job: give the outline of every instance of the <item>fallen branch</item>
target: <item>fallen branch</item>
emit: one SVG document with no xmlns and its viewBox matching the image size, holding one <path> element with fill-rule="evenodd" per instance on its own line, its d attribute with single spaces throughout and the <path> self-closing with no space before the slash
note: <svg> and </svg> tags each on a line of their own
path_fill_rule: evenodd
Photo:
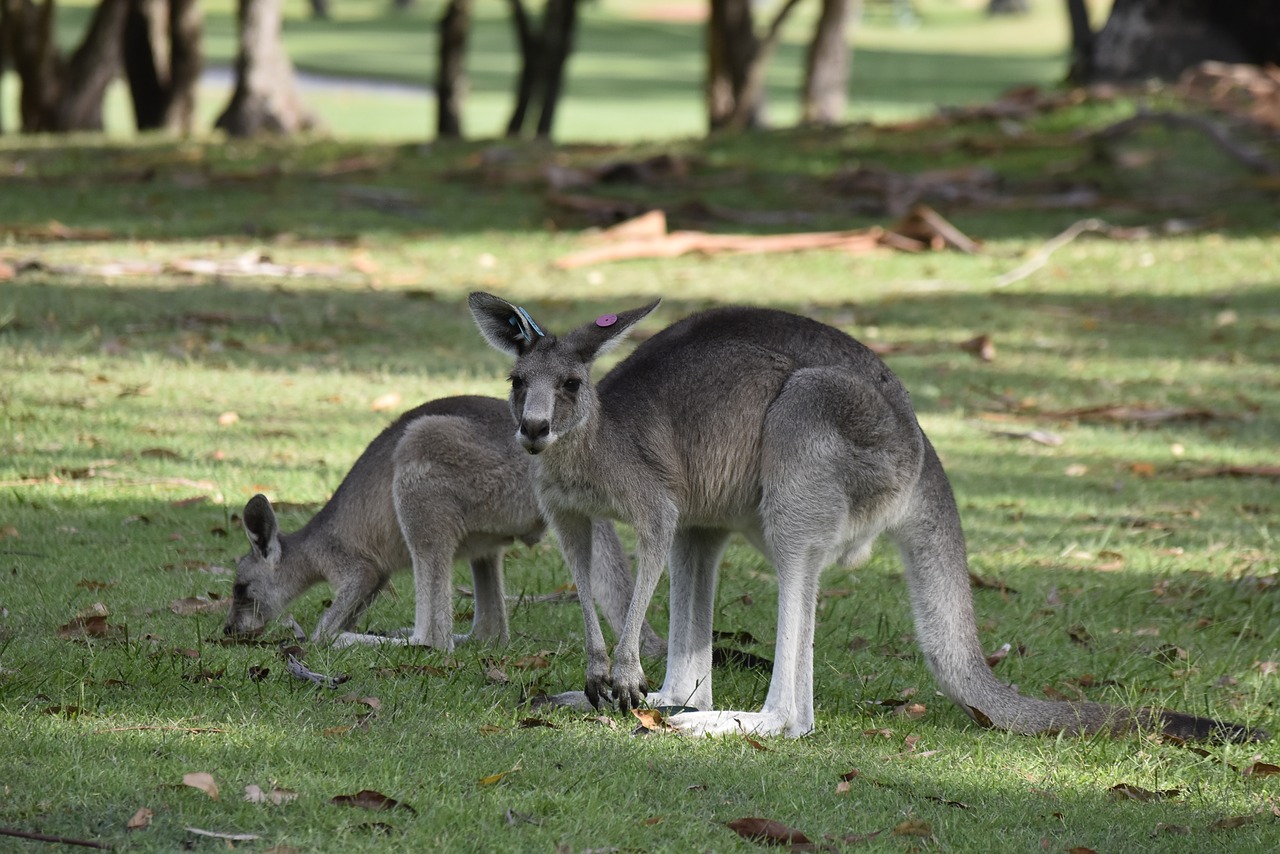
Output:
<svg viewBox="0 0 1280 854">
<path fill-rule="evenodd" d="M 90 840 L 83 840 L 53 835 L 49 835 L 9 828 L 0 828 L 0 836 L 6 836 L 36 841 L 106 850 L 112 850 L 110 845 Z"/>
<path fill-rule="evenodd" d="M 290 675 L 303 680 L 312 682 L 322 687 L 335 688 L 347 681 L 350 677 L 344 673 L 336 676 L 327 676 L 308 669 L 294 655 L 288 655 L 286 661 L 287 671 Z"/>
<path fill-rule="evenodd" d="M 696 252 L 707 254 L 734 253 L 745 254 L 793 252 L 820 249 L 867 252 L 880 247 L 884 230 L 875 227 L 863 230 L 766 235 L 716 234 L 694 231 L 675 231 L 662 236 L 628 240 L 583 250 L 563 257 L 554 262 L 558 269 L 570 269 L 614 261 L 647 258 L 668 258 Z"/>
<path fill-rule="evenodd" d="M 1094 134 L 1093 140 L 1105 143 L 1113 141 L 1129 133 L 1142 125 L 1155 124 L 1170 128 L 1188 128 L 1205 134 L 1220 150 L 1239 163 L 1252 171 L 1272 175 L 1280 173 L 1280 166 L 1252 149 L 1230 138 L 1221 126 L 1205 118 L 1191 114 L 1167 112 L 1140 112 L 1133 116 L 1111 125 Z"/>
<path fill-rule="evenodd" d="M 167 731 L 182 732 L 190 734 L 223 733 L 228 731 L 221 728 L 213 728 L 191 727 L 172 725 L 135 725 L 133 726 L 120 726 L 94 730 L 92 734 L 101 734 L 136 731 Z"/>
</svg>

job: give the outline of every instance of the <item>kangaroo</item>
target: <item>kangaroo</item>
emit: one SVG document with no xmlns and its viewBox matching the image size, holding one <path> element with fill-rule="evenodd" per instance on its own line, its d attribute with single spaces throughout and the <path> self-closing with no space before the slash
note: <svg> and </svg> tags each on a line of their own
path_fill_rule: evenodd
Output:
<svg viewBox="0 0 1280 854">
<path fill-rule="evenodd" d="M 540 326 L 523 308 L 479 291 L 469 296 L 469 307 L 485 340 L 512 358 L 510 402 L 519 442 L 537 461 L 534 478 L 540 504 L 560 542 L 582 598 L 586 632 L 586 700 L 633 708 L 642 704 L 694 708 L 670 716 L 671 725 L 697 736 L 744 732 L 797 737 L 814 730 L 812 651 L 819 576 L 828 564 L 861 562 L 881 532 L 895 540 L 903 559 L 918 642 L 940 690 L 981 725 L 1022 733 L 1119 733 L 1148 728 L 1184 738 L 1239 741 L 1266 738 L 1265 732 L 1172 711 L 1038 700 L 1022 696 L 994 676 L 980 647 L 959 513 L 943 466 L 919 425 L 904 385 L 871 350 L 833 327 L 782 311 L 740 307 L 718 308 L 690 316 L 651 337 L 593 386 L 592 361 L 618 344 L 659 303 L 603 316 L 558 339 Z M 739 532 L 774 565 L 779 598 L 774 665 L 766 700 L 759 712 L 713 711 L 711 635 L 718 567 L 730 533 Z M 614 518 L 634 526 L 637 540 L 635 591 L 610 664 L 598 620 L 591 605 L 592 518 Z M 670 618 L 666 676 L 659 691 L 650 694 L 639 656 L 640 627 L 666 561 L 670 563 Z"/>
<path fill-rule="evenodd" d="M 547 528 L 535 501 L 529 459 L 512 436 L 508 407 L 499 399 L 464 395 L 432 401 L 404 413 L 368 445 L 326 505 L 300 531 L 282 535 L 271 502 L 261 493 L 248 500 L 242 518 L 251 551 L 237 563 L 231 608 L 223 630 L 229 635 L 257 633 L 303 592 L 322 579 L 332 585 L 333 601 L 314 630 L 313 640 L 344 646 L 353 643 L 388 643 L 431 646 L 447 650 L 467 640 L 506 645 L 509 633 L 503 578 L 503 550 L 518 540 L 533 545 Z M 599 601 L 612 625 L 621 629 L 628 611 L 632 582 L 623 548 L 611 523 L 602 522 L 592 527 L 593 572 Z M 393 571 L 411 566 L 414 572 L 415 624 L 407 638 L 360 635 L 348 631 L 385 585 Z M 470 634 L 453 635 L 452 565 L 463 559 L 470 561 L 476 603 Z M 643 631 L 646 652 L 660 654 L 664 642 L 646 626 Z"/>
</svg>

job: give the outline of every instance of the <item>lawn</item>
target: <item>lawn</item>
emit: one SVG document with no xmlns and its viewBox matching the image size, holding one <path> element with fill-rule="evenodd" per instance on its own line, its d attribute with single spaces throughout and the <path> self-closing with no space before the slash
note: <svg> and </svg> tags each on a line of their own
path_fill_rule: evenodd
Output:
<svg viewBox="0 0 1280 854">
<path fill-rule="evenodd" d="M 1020 737 L 982 729 L 937 694 L 917 651 L 898 557 L 883 547 L 860 569 L 833 568 L 823 577 L 815 652 L 816 733 L 803 739 L 694 738 L 641 730 L 631 715 L 531 708 L 528 697 L 581 686 L 581 624 L 554 541 L 513 549 L 506 562 L 513 638 L 507 649 L 304 648 L 310 669 L 348 679 L 321 689 L 287 674 L 279 648 L 297 641 L 282 623 L 255 644 L 224 643 L 221 625 L 236 558 L 247 549 L 238 516 L 250 495 L 266 491 L 292 531 L 323 504 L 364 446 L 401 410 L 444 394 L 505 394 L 506 361 L 481 341 L 464 307 L 476 288 L 519 300 L 554 331 L 662 296 L 642 335 L 706 306 L 737 302 L 771 305 L 822 319 L 877 347 L 905 383 L 952 480 L 967 533 L 982 640 L 1000 677 L 1029 695 L 1165 706 L 1280 731 L 1280 487 L 1274 473 L 1280 424 L 1280 277 L 1274 180 L 1247 171 L 1193 130 L 1146 127 L 1105 146 L 1088 136 L 1143 107 L 1191 110 L 1167 95 L 1055 102 L 1021 115 L 671 141 L 548 146 L 480 141 L 444 146 L 368 141 L 0 140 L 0 687 L 0 828 L 140 851 L 588 850 L 757 851 L 728 824 L 749 817 L 777 820 L 832 850 L 1264 852 L 1280 846 L 1280 756 L 1274 743 L 1194 746 L 1142 734 L 1121 738 Z M 980 246 L 972 254 L 949 250 L 683 256 L 566 268 L 554 262 L 588 246 L 602 223 L 651 206 L 666 210 L 672 228 L 757 235 L 895 225 L 886 203 L 933 175 L 921 198 Z M 766 695 L 777 592 L 767 562 L 735 542 L 722 572 L 716 612 L 727 662 L 715 672 L 718 705 L 752 710 Z M 360 626 L 391 631 L 413 621 L 412 579 L 401 574 Z M 290 608 L 309 630 L 331 594 L 319 585 Z M 1092 216 L 1109 226 L 1049 250 L 1049 238 Z M 1280 160 L 1274 139 L 1227 123 L 1235 139 Z M 470 617 L 469 576 L 459 570 L 455 607 L 460 629 Z M 661 584 L 649 617 L 665 633 L 667 592 Z M 4 850 L 51 850 L 46 843 L 1 836 Z"/>
</svg>

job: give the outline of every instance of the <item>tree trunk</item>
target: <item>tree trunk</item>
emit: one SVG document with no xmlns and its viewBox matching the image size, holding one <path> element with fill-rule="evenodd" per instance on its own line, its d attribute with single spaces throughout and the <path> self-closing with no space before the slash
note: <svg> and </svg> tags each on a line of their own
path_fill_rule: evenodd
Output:
<svg viewBox="0 0 1280 854">
<path fill-rule="evenodd" d="M 521 58 L 521 70 L 517 81 L 516 100 L 506 131 L 507 137 L 514 138 L 521 134 L 530 110 L 536 108 L 540 112 L 535 134 L 542 139 L 550 136 L 556 110 L 563 86 L 564 69 L 571 51 L 576 27 L 578 0 L 547 0 L 540 27 L 537 32 L 521 0 L 508 0 Z"/>
<path fill-rule="evenodd" d="M 1028 0 L 989 0 L 986 12 L 989 16 L 1027 14 L 1030 10 Z"/>
<path fill-rule="evenodd" d="M 1067 78 L 1068 82 L 1079 85 L 1088 82 L 1094 75 L 1095 50 L 1094 35 L 1090 22 L 1086 0 L 1065 0 L 1071 29 L 1071 58 Z"/>
<path fill-rule="evenodd" d="M 536 56 L 540 51 L 540 39 L 533 31 L 532 24 L 521 0 L 509 0 L 512 22 L 521 59 L 521 69 L 517 81 L 515 104 L 507 125 L 506 134 L 507 138 L 514 138 L 520 135 L 534 93 L 536 76 L 537 60 Z"/>
<path fill-rule="evenodd" d="M 13 63 L 21 83 L 20 108 L 22 129 L 26 132 L 98 131 L 102 129 L 102 104 L 106 89 L 120 69 L 122 35 L 129 0 L 103 0 L 95 10 L 88 29 L 76 50 L 67 58 L 58 52 L 54 37 L 54 0 L 45 0 L 39 8 L 30 0 L 1 0 Z"/>
<path fill-rule="evenodd" d="M 248 136 L 263 133 L 287 134 L 318 127 L 318 120 L 302 103 L 299 96 L 293 67 L 280 39 L 283 0 L 238 0 L 239 47 L 236 65 L 236 86 L 230 102 L 214 125 L 233 136 Z"/>
<path fill-rule="evenodd" d="M 801 0 L 786 0 L 773 19 L 766 34 L 762 38 L 755 33 L 751 10 L 751 0 L 712 0 L 708 29 L 708 101 L 709 123 L 712 130 L 722 129 L 743 130 L 761 127 L 764 123 L 765 73 L 769 62 L 781 38 L 782 25 Z"/>
<path fill-rule="evenodd" d="M 808 48 L 802 96 L 802 121 L 808 124 L 833 125 L 842 121 L 847 99 L 851 52 L 847 37 L 850 21 L 859 18 L 862 0 L 822 0 L 821 13 Z"/>
<path fill-rule="evenodd" d="M 458 138 L 462 136 L 461 114 L 467 91 L 467 81 L 465 67 L 467 42 L 470 30 L 473 0 L 450 0 L 438 25 L 439 35 L 438 68 L 436 86 L 437 110 L 437 138 Z"/>
<path fill-rule="evenodd" d="M 548 0 L 544 16 L 540 71 L 542 93 L 540 114 L 536 130 L 537 138 L 550 138 L 554 121 L 554 117 L 563 88 L 564 70 L 571 50 L 576 27 L 578 0 Z"/>
<path fill-rule="evenodd" d="M 133 103 L 136 127 L 140 130 L 165 129 L 189 135 L 193 129 L 195 93 L 202 65 L 201 39 L 203 16 L 197 0 L 132 0 L 124 32 L 124 65 Z"/>
<path fill-rule="evenodd" d="M 1095 36 L 1093 79 L 1126 81 L 1150 78 L 1174 79 L 1185 69 L 1207 60 L 1261 64 L 1280 62 L 1280 5 L 1271 0 L 1236 0 L 1229 2 L 1214 0 L 1115 0 L 1106 24 Z"/>
</svg>

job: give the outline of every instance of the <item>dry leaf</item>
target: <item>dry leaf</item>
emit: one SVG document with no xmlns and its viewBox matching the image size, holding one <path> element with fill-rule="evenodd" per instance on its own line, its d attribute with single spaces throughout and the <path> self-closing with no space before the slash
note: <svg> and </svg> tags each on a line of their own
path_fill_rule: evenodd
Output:
<svg viewBox="0 0 1280 854">
<path fill-rule="evenodd" d="M 330 804 L 356 807 L 373 811 L 381 811 L 395 809 L 404 809 L 415 815 L 416 811 L 411 806 L 395 800 L 377 791 L 365 789 L 353 795 L 339 795 L 330 799 Z"/>
<path fill-rule="evenodd" d="M 277 806 L 294 801 L 298 798 L 298 793 L 290 790 L 285 790 L 275 786 L 265 792 L 255 784 L 251 784 L 245 787 L 244 801 L 256 804 L 270 803 Z"/>
<path fill-rule="evenodd" d="M 1149 836 L 1154 837 L 1162 835 L 1186 835 L 1191 832 L 1191 828 L 1184 825 L 1157 823 Z"/>
<path fill-rule="evenodd" d="M 216 594 L 211 593 L 205 596 L 189 597 L 172 601 L 168 609 L 173 613 L 180 616 L 190 616 L 199 614 L 220 613 L 227 610 L 230 605 L 230 600 L 221 598 Z"/>
<path fill-rule="evenodd" d="M 227 411 L 222 413 L 218 416 L 217 423 L 221 426 L 230 426 L 239 422 L 240 417 L 236 411 Z"/>
<path fill-rule="evenodd" d="M 478 730 L 481 735 L 490 735 L 502 732 L 504 728 L 490 724 L 485 724 L 480 726 Z"/>
<path fill-rule="evenodd" d="M 1228 830 L 1237 828 L 1253 822 L 1256 816 L 1248 815 L 1221 819 L 1210 824 L 1208 829 L 1215 830 Z"/>
<path fill-rule="evenodd" d="M 126 828 L 130 830 L 144 829 L 148 827 L 154 815 L 152 811 L 145 807 L 140 807 L 126 824 Z"/>
<path fill-rule="evenodd" d="M 545 727 L 545 728 L 558 729 L 556 725 L 550 721 L 542 718 L 534 717 L 528 717 L 519 721 L 518 727 L 522 729 L 527 729 Z"/>
<path fill-rule="evenodd" d="M 1273 764 L 1262 762 L 1254 762 L 1245 767 L 1241 773 L 1246 777 L 1259 777 L 1280 774 L 1280 766 Z"/>
<path fill-rule="evenodd" d="M 747 817 L 728 822 L 727 826 L 740 836 L 758 843 L 776 845 L 798 845 L 811 844 L 810 840 L 800 831 L 770 819 Z"/>
<path fill-rule="evenodd" d="M 835 786 L 835 793 L 839 795 L 848 794 L 852 789 L 851 783 L 847 780 L 842 780 Z"/>
<path fill-rule="evenodd" d="M 1156 791 L 1150 791 L 1130 784 L 1122 783 L 1111 787 L 1107 790 L 1115 797 L 1121 800 L 1133 800 L 1144 802 L 1180 797 L 1183 793 L 1181 789 L 1171 789 Z"/>
<path fill-rule="evenodd" d="M 673 731 L 673 727 L 666 721 L 662 713 L 656 709 L 632 709 L 630 713 L 639 721 L 640 727 L 647 731 Z"/>
<path fill-rule="evenodd" d="M 57 637 L 64 639 L 102 638 L 112 637 L 117 631 L 119 627 L 108 625 L 106 615 L 95 615 L 86 617 L 79 617 L 58 628 Z"/>
<path fill-rule="evenodd" d="M 911 836 L 930 837 L 934 834 L 930 823 L 921 819 L 908 819 L 893 827 L 892 835 L 897 836 Z"/>
<path fill-rule="evenodd" d="M 509 775 L 519 770 L 520 767 L 518 763 L 517 765 L 508 770 L 489 775 L 485 777 L 481 778 L 477 781 L 480 786 L 490 786 L 495 785 L 504 779 Z"/>
<path fill-rule="evenodd" d="M 744 740 L 754 749 L 761 752 L 770 752 L 769 748 L 748 734 L 743 733 Z"/>
<path fill-rule="evenodd" d="M 218 800 L 219 796 L 219 792 L 218 787 L 211 774 L 207 772 L 192 772 L 184 775 L 182 781 L 183 785 L 197 789 L 205 793 L 213 800 Z"/>
</svg>

